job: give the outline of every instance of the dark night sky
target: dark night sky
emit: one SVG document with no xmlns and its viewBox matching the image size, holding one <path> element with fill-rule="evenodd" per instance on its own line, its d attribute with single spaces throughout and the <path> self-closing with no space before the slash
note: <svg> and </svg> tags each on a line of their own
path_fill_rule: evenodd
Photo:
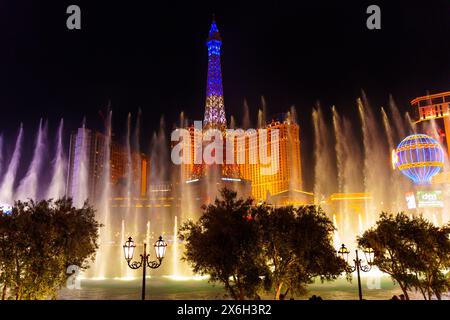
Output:
<svg viewBox="0 0 450 320">
<path fill-rule="evenodd" d="M 200 120 L 203 115 L 207 60 L 205 42 L 213 11 L 223 39 L 222 60 L 226 113 L 240 118 L 244 98 L 248 100 L 254 120 L 261 95 L 266 99 L 269 113 L 285 112 L 291 105 L 297 106 L 305 149 L 312 145 L 311 109 L 318 99 L 325 108 L 335 104 L 340 112 L 351 113 L 355 111 L 355 100 L 363 88 L 374 106 L 387 105 L 388 94 L 392 94 L 403 111 L 407 111 L 409 100 L 428 91 L 435 92 L 450 90 L 450 4 L 448 0 L 424 1 L 291 1 L 227 1 L 220 5 L 216 0 L 205 3 L 197 1 L 63 1 L 0 0 L 0 104 L 4 134 L 13 136 L 21 120 L 32 134 L 41 116 L 50 120 L 50 130 L 55 130 L 59 118 L 64 117 L 67 131 L 75 129 L 86 115 L 88 126 L 100 128 L 101 122 L 98 113 L 111 99 L 117 133 L 123 130 L 127 112 L 135 113 L 139 107 L 143 110 L 144 141 L 158 126 L 160 116 L 164 114 L 169 127 L 178 119 L 179 112 L 184 110 L 191 119 Z M 82 31 L 69 31 L 66 27 L 66 7 L 71 4 L 80 5 L 82 12 Z M 379 4 L 382 12 L 382 30 L 371 31 L 366 28 L 366 7 L 371 4 Z"/>
</svg>

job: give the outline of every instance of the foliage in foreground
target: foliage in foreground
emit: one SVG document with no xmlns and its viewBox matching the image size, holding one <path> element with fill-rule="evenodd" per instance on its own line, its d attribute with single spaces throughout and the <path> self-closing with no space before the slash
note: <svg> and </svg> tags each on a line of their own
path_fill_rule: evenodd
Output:
<svg viewBox="0 0 450 320">
<path fill-rule="evenodd" d="M 389 215 L 383 212 L 374 228 L 367 230 L 358 240 L 359 246 L 363 248 L 370 247 L 374 249 L 374 264 L 383 272 L 389 274 L 394 281 L 398 283 L 406 298 L 409 299 L 408 291 L 415 290 L 420 292 L 426 301 L 430 299 L 435 295 L 437 299 L 441 299 L 442 294 L 450 289 L 450 276 L 444 272 L 450 268 L 450 225 L 442 227 L 436 227 L 430 222 L 421 217 L 409 218 L 406 214 Z"/>
<path fill-rule="evenodd" d="M 214 203 L 204 208 L 204 212 L 198 222 L 189 221 L 183 224 L 180 229 L 180 239 L 185 241 L 185 252 L 183 258 L 191 264 L 194 272 L 200 274 L 209 274 L 211 282 L 221 282 L 233 299 L 255 298 L 258 290 L 264 284 L 260 276 L 268 275 L 269 269 L 265 264 L 258 224 L 251 217 L 252 200 L 236 200 L 236 194 L 228 190 L 222 190 L 223 200 L 216 199 Z"/>
<path fill-rule="evenodd" d="M 254 206 L 251 199 L 237 199 L 235 192 L 223 188 L 221 192 L 222 199 L 216 199 L 214 204 L 204 207 L 204 212 L 198 222 L 188 221 L 180 229 L 179 238 L 185 242 L 185 251 L 183 259 L 191 265 L 195 273 L 210 275 L 210 281 L 222 283 L 233 299 L 258 298 L 261 290 L 268 291 L 273 290 L 275 299 L 285 297 L 289 292 L 293 294 L 305 291 L 306 285 L 312 282 L 314 277 L 319 277 L 323 280 L 333 280 L 345 270 L 346 264 L 342 259 L 338 258 L 332 244 L 333 224 L 320 209 L 314 206 L 308 206 L 297 208 L 289 207 L 273 208 L 265 205 Z"/>
<path fill-rule="evenodd" d="M 73 207 L 72 200 L 64 198 L 59 200 L 25 201 L 16 201 L 11 214 L 0 213 L 0 289 L 1 299 L 41 299 L 56 298 L 57 290 L 66 283 L 67 277 L 66 271 L 68 266 L 75 265 L 86 270 L 89 259 L 93 259 L 95 252 L 98 247 L 97 243 L 99 223 L 95 219 L 95 210 L 86 203 L 81 209 Z"/>
<path fill-rule="evenodd" d="M 256 219 L 259 223 L 263 240 L 263 252 L 272 272 L 270 274 L 275 293 L 275 299 L 286 297 L 288 293 L 295 294 L 305 293 L 307 284 L 313 283 L 314 279 L 319 277 L 321 281 L 333 281 L 346 270 L 347 266 L 344 260 L 337 256 L 332 239 L 335 229 L 334 225 L 321 209 L 315 206 L 305 206 L 294 208 L 292 206 L 275 208 L 261 206 L 256 209 Z"/>
</svg>

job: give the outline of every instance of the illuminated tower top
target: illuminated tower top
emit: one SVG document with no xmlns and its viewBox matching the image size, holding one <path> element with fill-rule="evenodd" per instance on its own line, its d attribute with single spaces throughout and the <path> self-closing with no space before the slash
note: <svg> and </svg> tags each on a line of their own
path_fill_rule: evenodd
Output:
<svg viewBox="0 0 450 320">
<path fill-rule="evenodd" d="M 204 128 L 208 129 L 213 128 L 222 130 L 226 128 L 226 122 L 224 104 L 221 69 L 220 58 L 220 52 L 222 41 L 213 15 L 213 19 L 206 43 L 208 50 L 208 71 L 207 78 L 206 101 L 204 121 Z"/>
</svg>

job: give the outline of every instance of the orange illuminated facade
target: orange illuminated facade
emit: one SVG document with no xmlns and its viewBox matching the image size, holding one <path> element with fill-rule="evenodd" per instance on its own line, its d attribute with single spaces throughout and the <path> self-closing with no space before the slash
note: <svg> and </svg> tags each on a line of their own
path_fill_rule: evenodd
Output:
<svg viewBox="0 0 450 320">
<path fill-rule="evenodd" d="M 450 91 L 420 97 L 418 97 L 411 101 L 411 105 L 413 109 L 414 119 L 415 123 L 419 123 L 436 119 L 442 119 L 444 124 L 445 133 L 447 148 L 447 152 L 450 152 Z"/>
<path fill-rule="evenodd" d="M 450 156 L 450 91 L 441 93 L 428 95 L 416 98 L 411 101 L 411 103 L 413 114 L 413 120 L 417 125 L 432 120 L 437 121 L 436 126 L 443 122 L 443 130 L 438 128 L 440 137 L 438 137 L 443 147 L 447 149 L 447 152 Z M 450 173 L 446 172 L 441 172 L 432 177 L 432 184 L 450 184 Z"/>
<path fill-rule="evenodd" d="M 253 142 L 251 138 L 246 139 L 245 148 L 246 159 L 245 163 L 239 165 L 240 172 L 243 178 L 250 180 L 252 185 L 252 196 L 257 200 L 266 200 L 272 196 L 292 191 L 298 191 L 302 190 L 300 150 L 299 126 L 287 117 L 281 121 L 273 121 L 266 126 L 267 132 L 267 139 L 261 142 L 259 134 Z M 250 158 L 260 155 L 261 143 L 264 144 L 271 161 L 268 165 L 260 162 L 256 164 L 252 164 Z M 273 130 L 278 130 L 279 138 L 279 145 L 274 155 L 271 147 Z M 265 169 L 272 174 L 263 173 L 264 168 Z M 279 165 L 272 165 L 275 160 Z M 285 201 L 291 201 L 287 198 Z"/>
<path fill-rule="evenodd" d="M 217 184 L 227 181 L 237 182 L 246 191 L 249 182 L 251 185 L 251 196 L 257 201 L 266 201 L 276 205 L 296 204 L 294 205 L 313 203 L 313 197 L 311 193 L 302 191 L 302 179 L 300 149 L 300 129 L 290 113 L 285 114 L 265 124 L 264 128 L 241 130 L 227 130 L 220 61 L 220 48 L 222 41 L 215 21 L 213 20 L 207 41 L 208 53 L 208 65 L 207 84 L 204 121 L 200 127 L 188 126 L 184 132 L 178 129 L 184 136 L 176 143 L 172 147 L 181 143 L 182 159 L 180 174 L 181 184 L 188 182 L 192 184 L 206 178 Z M 202 139 L 210 128 L 220 130 L 222 140 L 214 150 L 214 155 L 218 154 L 216 149 L 220 148 L 221 156 L 220 163 L 206 164 L 203 158 L 203 149 L 210 143 L 210 139 Z"/>
<path fill-rule="evenodd" d="M 227 178 L 238 178 L 247 180 L 251 182 L 251 196 L 258 201 L 269 201 L 284 205 L 291 204 L 296 205 L 312 203 L 312 193 L 302 191 L 302 179 L 300 149 L 300 130 L 298 124 L 291 120 L 289 112 L 265 126 L 266 134 L 261 136 L 256 129 L 242 130 L 240 134 L 234 133 L 232 137 L 226 135 L 230 133 L 224 133 L 223 151 L 224 163 L 221 167 L 221 176 Z M 192 127 L 186 128 L 190 134 L 187 141 L 179 141 L 183 144 L 183 152 L 190 152 L 189 161 L 181 164 L 181 178 L 183 182 L 198 178 L 206 174 L 205 170 L 206 164 L 194 164 L 195 143 L 193 135 L 197 135 L 198 142 L 202 140 L 202 131 Z M 232 163 L 227 163 L 226 155 L 227 140 L 233 139 L 233 146 L 234 158 Z M 266 150 L 269 162 L 261 161 L 262 150 Z M 278 140 L 274 142 L 273 133 L 276 129 L 278 136 Z"/>
</svg>

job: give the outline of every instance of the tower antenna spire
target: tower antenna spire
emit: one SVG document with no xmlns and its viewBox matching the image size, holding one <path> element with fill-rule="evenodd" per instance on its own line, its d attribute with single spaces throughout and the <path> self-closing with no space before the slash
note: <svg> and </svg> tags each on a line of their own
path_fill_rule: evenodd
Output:
<svg viewBox="0 0 450 320">
<path fill-rule="evenodd" d="M 220 57 L 221 46 L 222 42 L 218 28 L 215 21 L 215 16 L 213 13 L 213 18 L 206 43 L 208 50 L 208 64 L 207 83 L 206 98 L 204 122 L 204 128 L 208 129 L 213 128 L 222 130 L 226 128 L 226 123 L 224 103 L 222 80 Z"/>
</svg>

